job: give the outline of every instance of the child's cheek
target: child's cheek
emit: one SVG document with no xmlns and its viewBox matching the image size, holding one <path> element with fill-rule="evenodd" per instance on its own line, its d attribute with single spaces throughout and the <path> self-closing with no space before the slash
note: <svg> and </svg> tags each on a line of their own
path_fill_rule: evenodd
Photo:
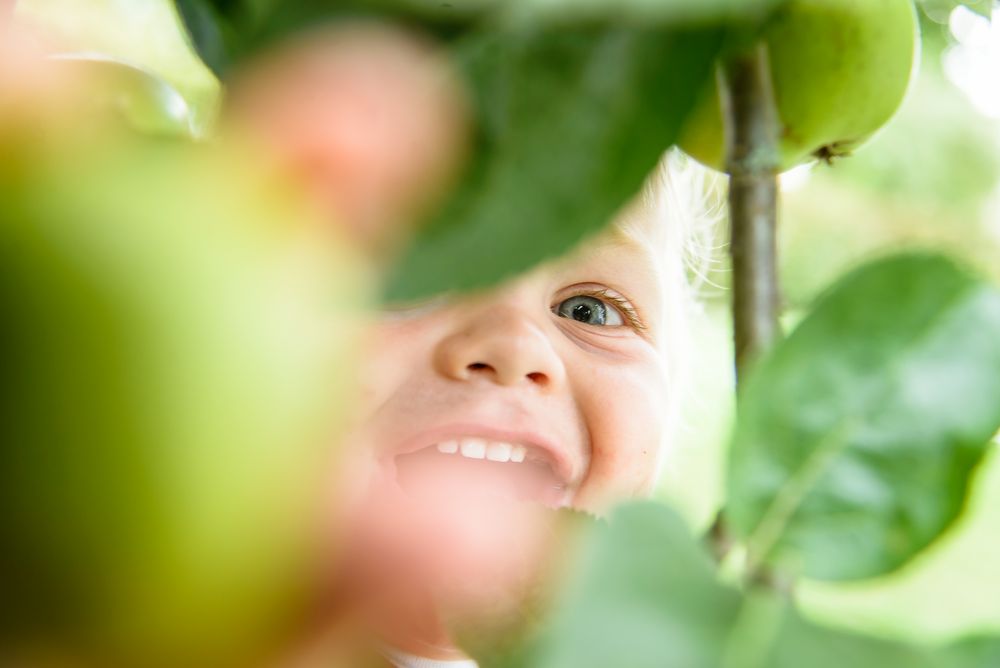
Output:
<svg viewBox="0 0 1000 668">
<path fill-rule="evenodd" d="M 624 499 L 650 494 L 655 482 L 665 425 L 663 416 L 666 412 L 667 389 L 660 363 L 652 355 L 623 364 L 608 363 L 591 383 L 581 384 L 577 399 L 585 418 L 591 438 L 591 468 L 577 498 L 577 506 L 600 513 L 611 505 Z"/>
<path fill-rule="evenodd" d="M 358 413 L 362 420 L 370 419 L 379 407 L 387 402 L 407 380 L 407 375 L 420 367 L 420 362 L 429 356 L 424 323 L 415 321 L 401 324 L 396 322 L 378 323 L 372 326 L 368 336 L 369 346 L 363 355 L 364 364 Z"/>
</svg>

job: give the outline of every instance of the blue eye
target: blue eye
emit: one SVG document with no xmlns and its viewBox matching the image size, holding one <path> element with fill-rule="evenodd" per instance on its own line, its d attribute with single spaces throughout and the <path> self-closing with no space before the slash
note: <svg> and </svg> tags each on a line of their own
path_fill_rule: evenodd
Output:
<svg viewBox="0 0 1000 668">
<path fill-rule="evenodd" d="M 595 297 L 586 295 L 577 295 L 564 300 L 558 304 L 555 310 L 557 315 L 587 324 L 601 326 L 620 326 L 624 324 L 623 318 L 616 308 Z"/>
</svg>

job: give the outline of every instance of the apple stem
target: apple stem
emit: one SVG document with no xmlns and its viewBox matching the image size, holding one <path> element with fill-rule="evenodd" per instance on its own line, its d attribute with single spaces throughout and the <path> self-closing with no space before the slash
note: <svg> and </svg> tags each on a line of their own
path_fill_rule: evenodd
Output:
<svg viewBox="0 0 1000 668">
<path fill-rule="evenodd" d="M 762 42 L 728 60 L 719 69 L 719 89 L 727 140 L 727 169 L 729 175 L 730 250 L 733 274 L 732 308 L 734 327 L 735 361 L 738 382 L 744 378 L 748 364 L 771 346 L 780 333 L 778 318 L 779 303 L 776 260 L 776 232 L 779 164 L 778 137 L 778 122 L 766 45 Z"/>
</svg>

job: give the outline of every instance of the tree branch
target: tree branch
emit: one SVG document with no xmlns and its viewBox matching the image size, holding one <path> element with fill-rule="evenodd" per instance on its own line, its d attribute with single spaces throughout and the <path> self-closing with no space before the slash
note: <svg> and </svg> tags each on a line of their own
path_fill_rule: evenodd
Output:
<svg viewBox="0 0 1000 668">
<path fill-rule="evenodd" d="M 735 364 L 738 384 L 743 381 L 749 364 L 770 347 L 780 334 L 778 318 L 779 304 L 776 261 L 777 177 L 780 166 L 778 143 L 778 120 L 766 46 L 763 42 L 727 60 L 718 71 L 718 86 L 726 139 L 727 170 L 729 174 L 730 251 L 732 260 L 732 308 L 734 331 Z M 732 546 L 723 510 L 717 516 L 710 530 L 709 539 L 720 562 Z"/>
<path fill-rule="evenodd" d="M 766 46 L 761 42 L 755 47 L 728 60 L 720 71 L 720 95 L 727 140 L 727 170 L 730 174 L 729 203 L 731 234 L 730 250 L 733 268 L 733 307 L 735 358 L 738 380 L 742 379 L 749 362 L 767 349 L 779 335 L 776 245 L 777 176 L 780 164 L 778 145 L 778 123 Z"/>
</svg>

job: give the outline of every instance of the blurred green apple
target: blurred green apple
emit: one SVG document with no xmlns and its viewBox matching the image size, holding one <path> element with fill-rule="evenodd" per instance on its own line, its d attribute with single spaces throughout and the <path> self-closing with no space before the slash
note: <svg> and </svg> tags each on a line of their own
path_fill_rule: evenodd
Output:
<svg viewBox="0 0 1000 668">
<path fill-rule="evenodd" d="M 760 34 L 767 46 L 780 126 L 780 166 L 781 172 L 812 158 L 828 159 L 851 153 L 891 118 L 903 100 L 913 72 L 919 45 L 917 16 L 911 0 L 789 0 L 778 7 L 765 23 Z M 713 84 L 697 105 L 681 134 L 678 146 L 702 163 L 717 170 L 725 170 L 725 141 L 717 86 Z"/>
<path fill-rule="evenodd" d="M 255 161 L 235 151 L 145 140 L 91 139 L 41 146 L 6 135 L 0 129 L 0 300 L 4 321 L 0 336 L 0 537 L 0 663 L 8 657 L 55 656 L 73 666 L 238 666 L 264 657 L 290 623 L 308 570 L 326 478 L 336 464 L 334 446 L 349 398 L 367 284 L 356 258 L 286 192 L 248 167 Z"/>
</svg>

